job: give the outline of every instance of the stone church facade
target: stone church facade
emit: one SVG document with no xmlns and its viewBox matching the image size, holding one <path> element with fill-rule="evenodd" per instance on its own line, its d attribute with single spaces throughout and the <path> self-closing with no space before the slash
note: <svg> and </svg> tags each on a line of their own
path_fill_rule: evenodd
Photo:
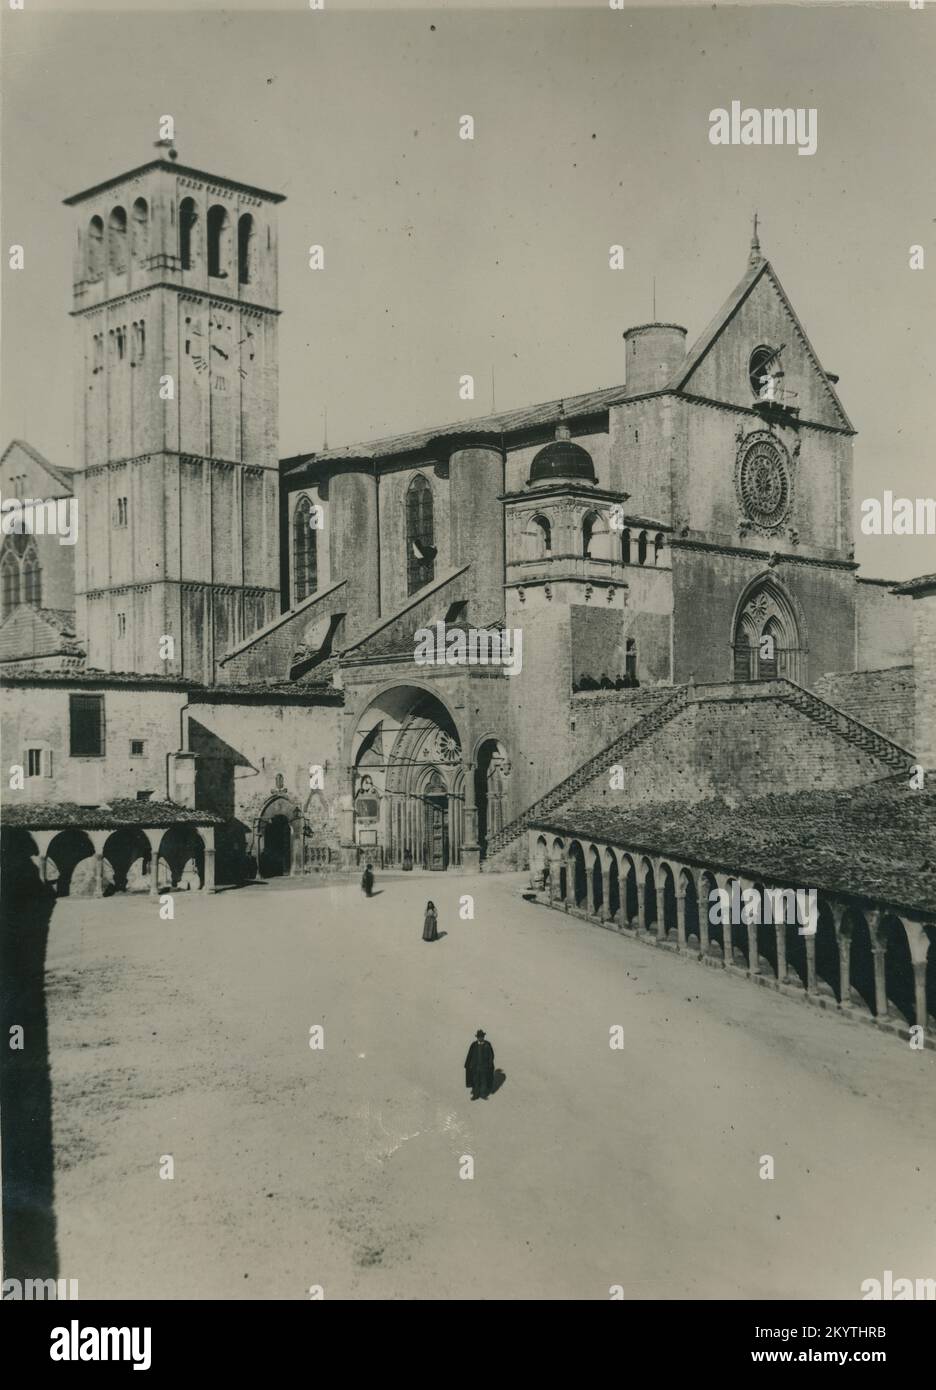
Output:
<svg viewBox="0 0 936 1390">
<path fill-rule="evenodd" d="M 931 698 L 934 585 L 901 586 L 859 576 L 852 539 L 852 427 L 836 388 L 756 239 L 739 282 L 694 345 L 680 325 L 651 323 L 624 331 L 620 386 L 353 446 L 278 458 L 277 222 L 282 196 L 181 164 L 163 145 L 149 162 L 65 200 L 75 219 L 76 470 L 60 469 L 19 440 L 0 459 L 2 495 L 73 498 L 79 521 L 77 545 L 63 548 L 53 536 L 4 535 L 0 555 L 5 748 L 24 776 L 5 796 L 7 834 L 31 835 L 42 872 L 66 892 L 85 858 L 96 889 L 206 882 L 207 867 L 226 879 L 350 866 L 362 861 L 435 870 L 507 867 L 539 853 L 528 832 L 580 792 L 608 748 L 619 749 L 628 805 L 660 805 L 866 788 L 936 762 Z M 420 632 L 442 622 L 448 631 L 522 636 L 519 671 L 488 663 L 424 665 L 414 659 Z M 928 693 L 915 674 L 930 664 Z"/>
</svg>

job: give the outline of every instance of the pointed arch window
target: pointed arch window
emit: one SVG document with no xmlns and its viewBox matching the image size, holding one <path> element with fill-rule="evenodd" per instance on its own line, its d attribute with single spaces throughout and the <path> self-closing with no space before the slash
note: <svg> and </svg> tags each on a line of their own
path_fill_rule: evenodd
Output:
<svg viewBox="0 0 936 1390">
<path fill-rule="evenodd" d="M 624 564 L 631 564 L 631 534 L 629 529 L 625 529 L 622 533 L 621 544 L 621 557 Z"/>
<path fill-rule="evenodd" d="M 733 651 L 734 671 L 734 681 L 747 681 L 753 678 L 752 650 L 749 637 L 745 630 L 740 630 L 736 635 Z"/>
<path fill-rule="evenodd" d="M 0 597 L 2 597 L 2 615 L 4 619 L 20 602 L 20 568 L 18 560 L 11 549 L 7 548 L 4 552 L 0 565 Z"/>
<path fill-rule="evenodd" d="M 638 563 L 643 566 L 646 562 L 647 556 L 647 549 L 648 541 L 646 531 L 642 531 L 638 536 L 637 555 Z"/>
<path fill-rule="evenodd" d="M 39 607 L 42 599 L 41 568 L 37 551 L 32 544 L 27 550 L 23 558 L 22 567 L 22 580 L 21 589 L 23 602 Z"/>
<path fill-rule="evenodd" d="M 406 498 L 407 593 L 412 594 L 432 581 L 434 577 L 434 561 L 437 553 L 434 544 L 433 496 L 430 484 L 423 475 L 417 474 L 410 483 Z"/>
<path fill-rule="evenodd" d="M 585 558 L 591 558 L 591 550 L 592 540 L 595 528 L 596 518 L 594 514 L 589 514 L 584 519 L 582 525 L 582 556 Z"/>
<path fill-rule="evenodd" d="M 654 542 L 654 564 L 658 566 L 664 545 L 664 538 L 662 533 L 658 533 L 655 537 Z"/>
<path fill-rule="evenodd" d="M 312 505 L 308 497 L 301 497 L 295 509 L 293 524 L 294 554 L 294 591 L 293 600 L 295 604 L 312 594 L 317 589 L 317 542 L 316 531 L 311 527 Z"/>
</svg>

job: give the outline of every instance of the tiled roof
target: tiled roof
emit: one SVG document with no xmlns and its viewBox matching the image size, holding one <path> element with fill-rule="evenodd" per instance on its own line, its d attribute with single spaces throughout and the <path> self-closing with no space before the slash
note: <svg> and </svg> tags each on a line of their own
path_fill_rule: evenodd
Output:
<svg viewBox="0 0 936 1390">
<path fill-rule="evenodd" d="M 179 676 L 142 673 L 108 672 L 92 668 L 65 671 L 38 669 L 30 670 L 1 668 L 0 683 L 8 685 L 55 684 L 72 686 L 85 685 L 110 687 L 121 686 L 172 689 L 188 693 L 194 700 L 209 701 L 216 696 L 237 695 L 279 698 L 310 699 L 321 694 L 340 694 L 329 678 L 334 663 L 326 670 L 323 662 L 322 673 L 311 680 L 293 681 L 262 681 L 209 685 Z"/>
<path fill-rule="evenodd" d="M 911 911 L 936 912 L 936 790 L 912 790 L 904 778 L 850 790 L 780 794 L 757 799 L 735 809 L 716 799 L 694 804 L 672 803 L 614 808 L 577 801 L 535 823 L 536 827 L 657 854 L 779 885 L 817 889 L 873 899 Z"/>
<path fill-rule="evenodd" d="M 4 828 L 45 829 L 76 827 L 91 829 L 118 829 L 129 826 L 158 827 L 181 823 L 204 825 L 220 825 L 225 823 L 225 817 L 206 810 L 191 810 L 171 802 L 147 800 L 116 799 L 99 806 L 85 806 L 71 802 L 49 803 L 14 803 L 7 800 L 3 812 Z"/>
<path fill-rule="evenodd" d="M 624 385 L 618 385 L 496 414 L 464 420 L 373 440 L 351 446 L 335 448 L 283 461 L 285 465 L 301 466 L 311 462 L 331 462 L 345 459 L 382 458 L 418 451 L 427 447 L 432 440 L 444 435 L 505 434 L 523 429 L 558 424 L 563 418 L 570 420 L 601 412 L 632 395 Z"/>
<path fill-rule="evenodd" d="M 895 585 L 894 592 L 900 594 L 912 594 L 929 590 L 936 588 L 936 574 L 928 574 L 911 579 Z"/>
</svg>

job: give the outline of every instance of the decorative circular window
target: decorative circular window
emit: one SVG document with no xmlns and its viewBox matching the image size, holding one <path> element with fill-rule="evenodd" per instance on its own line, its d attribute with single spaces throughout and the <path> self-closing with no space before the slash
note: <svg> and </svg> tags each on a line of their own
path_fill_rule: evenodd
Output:
<svg viewBox="0 0 936 1390">
<path fill-rule="evenodd" d="M 736 474 L 736 485 L 740 503 L 745 517 L 755 526 L 766 531 L 774 531 L 782 525 L 789 513 L 792 500 L 792 486 L 789 455 L 781 442 L 767 431 L 759 431 L 746 437 L 741 443 L 738 454 Z"/>
</svg>

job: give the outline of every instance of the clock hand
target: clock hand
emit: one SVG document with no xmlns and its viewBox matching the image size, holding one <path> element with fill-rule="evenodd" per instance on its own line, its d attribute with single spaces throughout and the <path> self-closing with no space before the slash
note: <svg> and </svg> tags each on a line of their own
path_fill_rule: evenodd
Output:
<svg viewBox="0 0 936 1390">
<path fill-rule="evenodd" d="M 212 350 L 216 352 L 228 361 L 229 354 L 226 352 L 215 344 L 211 344 Z"/>
</svg>

